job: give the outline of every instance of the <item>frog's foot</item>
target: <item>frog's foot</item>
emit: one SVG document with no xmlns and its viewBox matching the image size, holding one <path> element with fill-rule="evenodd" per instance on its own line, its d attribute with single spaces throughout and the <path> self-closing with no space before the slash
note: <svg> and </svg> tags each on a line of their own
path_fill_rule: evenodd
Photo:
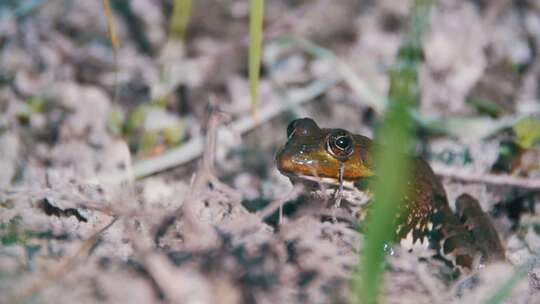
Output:
<svg viewBox="0 0 540 304">
<path fill-rule="evenodd" d="M 505 252 L 497 232 L 487 214 L 482 209 L 478 201 L 468 194 L 462 194 L 456 201 L 456 212 L 458 217 L 465 227 L 470 233 L 478 249 L 482 255 L 482 263 L 505 259 Z"/>
<path fill-rule="evenodd" d="M 460 220 L 465 226 L 468 230 L 472 230 L 483 225 L 488 224 L 484 221 L 488 221 L 487 216 L 481 208 L 479 202 L 475 198 L 468 194 L 462 194 L 457 198 L 456 203 L 456 213 Z"/>
</svg>

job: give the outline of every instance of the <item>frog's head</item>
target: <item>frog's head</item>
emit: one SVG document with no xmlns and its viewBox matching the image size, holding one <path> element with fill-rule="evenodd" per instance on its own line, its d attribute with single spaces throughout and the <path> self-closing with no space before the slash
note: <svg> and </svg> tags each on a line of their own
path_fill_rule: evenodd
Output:
<svg viewBox="0 0 540 304">
<path fill-rule="evenodd" d="M 277 167 L 281 173 L 290 177 L 311 178 L 324 178 L 338 180 L 341 166 L 344 170 L 343 175 L 344 181 L 353 181 L 359 178 L 372 176 L 374 172 L 369 168 L 372 164 L 370 153 L 371 140 L 364 136 L 354 135 L 344 129 L 321 129 L 311 118 L 303 118 L 292 121 L 287 128 L 287 134 L 288 140 L 284 147 L 278 152 L 276 159 Z"/>
</svg>

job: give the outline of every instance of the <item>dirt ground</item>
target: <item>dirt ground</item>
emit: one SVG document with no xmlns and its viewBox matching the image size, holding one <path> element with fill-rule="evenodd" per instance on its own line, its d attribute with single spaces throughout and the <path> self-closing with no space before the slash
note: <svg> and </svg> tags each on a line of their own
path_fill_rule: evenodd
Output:
<svg viewBox="0 0 540 304">
<path fill-rule="evenodd" d="M 252 118 L 247 70 L 249 0 L 195 1 L 184 44 L 168 35 L 173 1 L 137 0 L 111 0 L 114 22 L 120 44 L 116 54 L 111 47 L 107 19 L 101 1 L 2 0 L 0 10 L 0 303 L 357 303 L 349 286 L 351 275 L 358 266 L 364 238 L 349 221 L 320 220 L 325 208 L 316 202 L 302 201 L 288 179 L 276 171 L 275 153 L 286 141 L 286 126 L 293 117 L 313 117 L 320 126 L 342 128 L 371 137 L 378 120 L 377 96 L 386 96 L 389 84 L 388 70 L 409 27 L 412 0 L 266 1 L 264 22 L 265 40 L 257 121 Z M 490 215 L 506 249 L 507 262 L 490 264 L 457 277 L 442 262 L 395 248 L 389 256 L 382 292 L 384 303 L 483 303 L 515 279 L 506 303 L 540 303 L 540 212 L 540 122 L 540 0 L 439 0 L 428 16 L 431 21 L 422 38 L 425 60 L 420 69 L 418 153 L 426 157 L 444 182 L 451 204 L 462 192 L 474 195 Z M 284 205 L 281 221 L 278 206 Z"/>
</svg>

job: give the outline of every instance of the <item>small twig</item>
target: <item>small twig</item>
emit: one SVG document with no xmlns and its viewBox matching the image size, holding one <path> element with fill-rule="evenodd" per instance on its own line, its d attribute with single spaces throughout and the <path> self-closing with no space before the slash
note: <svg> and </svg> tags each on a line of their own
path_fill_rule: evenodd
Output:
<svg viewBox="0 0 540 304">
<path fill-rule="evenodd" d="M 435 173 L 440 176 L 470 182 L 482 183 L 486 184 L 503 186 L 516 187 L 528 189 L 535 189 L 540 190 L 540 179 L 523 178 L 507 175 L 498 175 L 485 173 L 483 174 L 479 174 L 463 171 L 462 169 L 434 164 L 432 166 Z"/>
<path fill-rule="evenodd" d="M 283 204 L 280 204 L 279 209 L 279 217 L 278 224 L 281 225 L 283 221 Z"/>
<path fill-rule="evenodd" d="M 214 177 L 214 168 L 215 156 L 217 148 L 218 132 L 220 125 L 230 120 L 230 117 L 224 113 L 220 112 L 215 112 L 212 108 L 207 126 L 206 139 L 203 149 L 202 154 L 201 164 L 195 176 L 194 187 L 197 191 L 208 181 L 217 181 Z"/>
<path fill-rule="evenodd" d="M 339 207 L 340 209 L 341 202 L 343 195 L 343 188 L 344 190 L 343 184 L 344 182 L 343 177 L 345 168 L 345 164 L 342 162 L 341 164 L 340 162 L 339 177 L 339 185 L 334 195 L 334 200 L 335 200 L 333 208 L 333 211 L 335 214 Z M 337 219 L 335 215 L 332 218 L 333 222 L 336 223 Z"/>
<path fill-rule="evenodd" d="M 215 163 L 219 131 L 221 125 L 230 121 L 230 116 L 225 113 L 216 111 L 212 108 L 211 111 L 207 126 L 206 139 L 204 148 L 202 154 L 201 164 L 196 173 L 193 183 L 194 193 L 206 187 L 206 183 L 211 183 L 214 189 L 219 190 L 233 197 L 239 196 L 238 192 L 234 189 L 222 182 L 216 177 L 214 167 Z M 216 103 L 211 100 L 211 104 Z M 237 200 L 241 200 L 241 195 Z"/>
<path fill-rule="evenodd" d="M 277 209 L 282 207 L 284 203 L 290 200 L 297 198 L 299 194 L 303 192 L 304 188 L 302 185 L 295 185 L 293 189 L 283 197 L 275 200 L 271 202 L 262 210 L 256 213 L 260 217 L 258 218 L 264 219 L 272 214 Z"/>
<path fill-rule="evenodd" d="M 216 143 L 219 137 L 218 129 L 221 124 L 228 119 L 228 115 L 211 110 L 208 122 L 204 146 L 201 146 L 203 155 L 198 168 L 191 182 L 190 190 L 180 206 L 172 215 L 165 216 L 159 226 L 166 228 L 158 229 L 159 234 L 164 234 L 171 224 L 167 224 L 177 219 L 182 218 L 184 222 L 184 230 L 185 236 L 184 241 L 184 245 L 193 247 L 191 249 L 199 250 L 218 243 L 218 238 L 211 224 L 198 220 L 196 206 L 196 202 L 201 200 L 201 194 L 203 196 L 210 183 L 217 189 L 228 194 L 232 197 L 238 196 L 238 199 L 230 199 L 233 201 L 240 201 L 241 198 L 235 190 L 224 184 L 214 175 L 214 159 L 216 147 Z M 157 233 L 155 239 L 159 239 Z"/>
</svg>

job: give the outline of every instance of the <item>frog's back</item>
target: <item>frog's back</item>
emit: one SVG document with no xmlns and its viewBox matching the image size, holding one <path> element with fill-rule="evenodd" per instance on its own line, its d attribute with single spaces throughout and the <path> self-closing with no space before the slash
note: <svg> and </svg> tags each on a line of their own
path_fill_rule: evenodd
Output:
<svg viewBox="0 0 540 304">
<path fill-rule="evenodd" d="M 434 250 L 444 258 L 462 266 L 470 268 L 475 252 L 474 243 L 470 235 L 452 211 L 449 206 L 445 191 L 440 181 L 436 176 L 427 162 L 421 158 L 414 158 L 408 192 L 404 198 L 403 208 L 398 218 L 396 236 L 406 248 L 412 248 L 417 243 L 424 244 Z"/>
<path fill-rule="evenodd" d="M 401 230 L 397 231 L 398 238 L 410 238 L 411 234 L 419 239 L 423 236 L 428 242 L 430 247 L 434 249 L 444 258 L 461 267 L 471 268 L 476 256 L 480 255 L 483 261 L 505 260 L 504 249 L 492 224 L 475 199 L 468 195 L 462 195 L 457 202 L 458 216 L 450 208 L 444 188 L 440 180 L 426 161 L 420 158 L 415 158 L 408 197 L 409 201 L 404 204 L 407 210 L 403 214 L 409 214 L 406 219 L 400 220 L 408 224 Z"/>
</svg>

